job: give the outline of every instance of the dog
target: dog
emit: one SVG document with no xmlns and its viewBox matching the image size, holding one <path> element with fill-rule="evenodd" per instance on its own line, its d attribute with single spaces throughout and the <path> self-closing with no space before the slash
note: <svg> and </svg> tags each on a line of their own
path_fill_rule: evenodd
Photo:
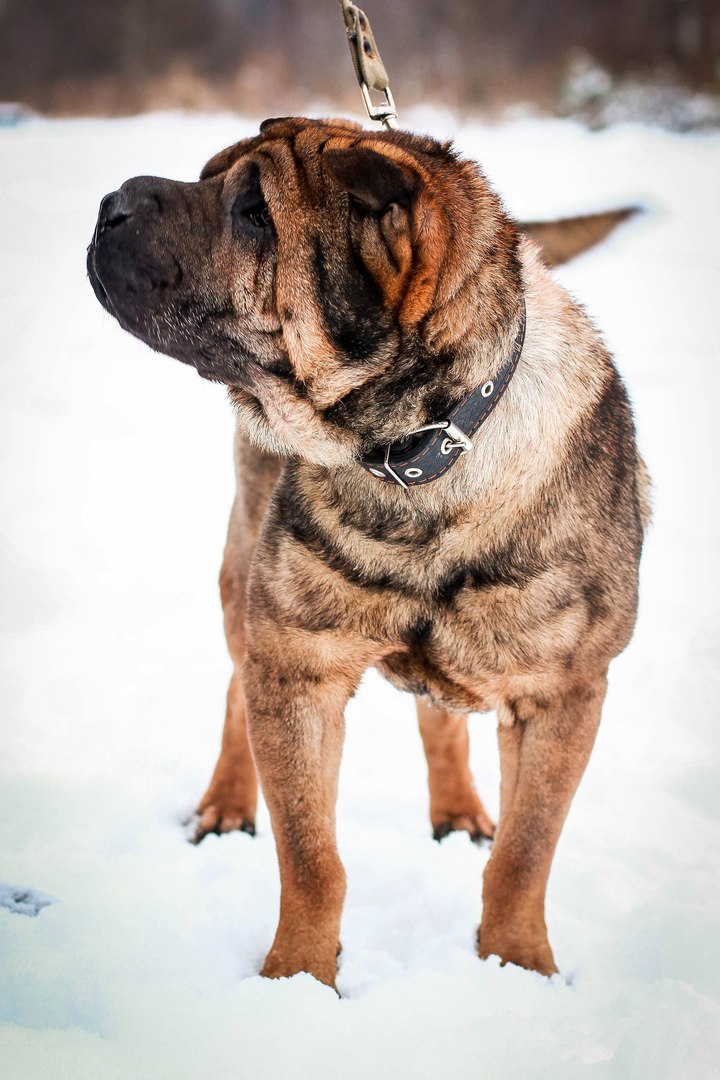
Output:
<svg viewBox="0 0 720 1080">
<path fill-rule="evenodd" d="M 547 265 L 582 251 L 622 219 L 624 212 L 592 216 L 570 225 L 516 225 L 475 165 L 436 140 L 400 132 L 368 132 L 349 122 L 283 118 L 263 122 L 259 134 L 212 157 L 195 184 L 138 176 L 104 199 L 88 255 L 89 278 L 102 305 L 133 335 L 227 386 L 237 414 L 236 489 L 221 577 L 225 627 L 233 665 L 220 758 L 200 808 L 196 837 L 237 829 L 253 833 L 258 777 L 271 815 L 281 874 L 280 923 L 261 973 L 273 978 L 305 971 L 334 987 L 345 880 L 335 841 L 335 809 L 345 706 L 370 665 L 417 698 L 420 730 L 428 762 L 431 822 L 436 839 L 455 829 L 495 840 L 484 875 L 478 953 L 549 975 L 557 971 L 546 928 L 543 901 L 555 845 L 595 739 L 610 661 L 627 645 L 636 617 L 638 564 L 649 511 L 649 478 L 636 446 L 629 399 L 604 343 L 584 312 L 550 276 Z M 500 814 L 497 831 L 476 792 L 468 765 L 467 712 L 496 710 L 501 764 Z"/>
</svg>

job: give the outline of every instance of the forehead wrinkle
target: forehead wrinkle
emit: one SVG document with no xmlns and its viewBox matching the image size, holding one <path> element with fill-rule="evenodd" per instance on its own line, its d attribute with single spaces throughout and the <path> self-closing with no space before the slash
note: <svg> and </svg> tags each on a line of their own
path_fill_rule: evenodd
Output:
<svg viewBox="0 0 720 1080">
<path fill-rule="evenodd" d="M 271 192 L 274 186 L 272 179 L 280 176 L 282 171 L 269 149 L 265 146 L 256 146 L 251 149 L 247 156 L 235 161 L 225 177 L 224 182 L 232 193 L 237 193 L 241 191 L 248 178 L 248 173 L 254 166 L 258 173 L 257 180 L 261 194 L 267 203 L 267 192 L 266 182 L 268 171 L 272 173 L 270 186 Z M 264 164 L 268 163 L 269 169 Z"/>
<path fill-rule="evenodd" d="M 255 146 L 259 145 L 262 137 L 258 135 L 239 142 L 219 152 L 210 159 L 203 168 L 200 175 L 201 180 L 211 179 L 232 168 L 244 154 L 251 152 Z"/>
<path fill-rule="evenodd" d="M 317 202 L 316 189 L 308 172 L 304 155 L 294 149 L 294 140 L 284 139 L 274 139 L 270 145 L 258 151 L 258 155 L 268 159 L 273 173 L 273 179 L 278 188 L 284 188 L 285 192 L 302 201 L 314 206 Z"/>
<path fill-rule="evenodd" d="M 262 158 L 268 161 L 274 173 L 278 173 L 279 171 L 278 166 L 267 144 L 259 148 L 256 153 L 257 157 Z M 275 144 L 278 140 L 274 140 Z"/>
<path fill-rule="evenodd" d="M 310 132 L 302 131 L 294 135 L 290 144 L 290 150 L 292 154 L 299 185 L 308 199 L 311 206 L 317 206 L 324 194 L 322 173 L 319 165 L 318 150 L 316 145 L 316 138 L 310 138 Z M 320 190 L 316 193 L 316 186 Z M 318 183 L 313 183 L 316 178 Z"/>
</svg>

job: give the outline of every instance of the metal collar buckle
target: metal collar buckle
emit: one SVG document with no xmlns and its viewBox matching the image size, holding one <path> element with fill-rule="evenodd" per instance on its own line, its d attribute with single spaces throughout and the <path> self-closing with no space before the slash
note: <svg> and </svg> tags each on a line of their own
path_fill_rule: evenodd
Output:
<svg viewBox="0 0 720 1080">
<path fill-rule="evenodd" d="M 473 448 L 473 441 L 482 426 L 491 415 L 502 398 L 518 366 L 523 349 L 526 326 L 525 298 L 521 298 L 520 318 L 510 358 L 495 376 L 476 388 L 446 414 L 448 419 L 428 423 L 415 429 L 381 449 L 363 455 L 361 461 L 363 468 L 373 476 L 406 489 L 431 482 L 446 474 L 457 460 Z M 429 433 L 415 442 L 412 437 L 421 436 Z M 462 428 L 457 426 L 455 419 L 462 423 Z"/>
<path fill-rule="evenodd" d="M 440 452 L 446 456 L 456 449 L 461 450 L 461 456 L 471 450 L 473 446 L 472 441 L 454 424 L 449 419 L 424 425 L 408 433 L 406 438 L 411 438 L 416 435 L 433 430 L 441 430 L 446 433 L 440 447 Z M 394 481 L 398 485 L 407 490 L 408 486 L 392 467 L 389 461 L 392 444 L 388 444 L 385 451 L 383 466 L 384 470 Z M 408 475 L 413 475 L 412 470 L 406 470 Z"/>
<path fill-rule="evenodd" d="M 446 435 L 441 444 L 440 450 L 443 455 L 448 455 L 455 449 L 460 449 L 463 455 L 474 447 L 472 442 L 455 424 L 448 420 L 426 424 L 410 433 L 408 437 L 430 430 L 444 430 Z"/>
</svg>

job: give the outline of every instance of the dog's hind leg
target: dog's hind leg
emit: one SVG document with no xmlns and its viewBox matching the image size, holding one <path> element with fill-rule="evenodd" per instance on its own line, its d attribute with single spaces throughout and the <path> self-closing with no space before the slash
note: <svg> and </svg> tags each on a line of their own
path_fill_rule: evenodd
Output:
<svg viewBox="0 0 720 1080">
<path fill-rule="evenodd" d="M 218 834 L 238 830 L 254 834 L 258 784 L 247 733 L 246 710 L 241 669 L 245 654 L 244 639 L 244 618 L 246 583 L 245 567 L 238 567 L 231 538 L 235 513 L 234 508 L 227 548 L 220 579 L 227 641 L 234 667 L 227 695 L 226 712 L 220 754 L 210 783 L 197 808 L 198 821 L 193 839 L 197 843 L 210 833 Z"/>
<path fill-rule="evenodd" d="M 248 569 L 266 507 L 281 467 L 281 463 L 238 439 L 236 446 L 237 496 L 232 510 L 220 579 L 220 585 L 226 638 L 234 669 L 228 690 L 225 721 L 220 754 L 210 783 L 197 808 L 197 822 L 193 838 L 196 844 L 210 833 L 219 834 L 239 830 L 254 834 L 258 787 L 256 771 L 249 744 L 242 673 L 245 654 L 245 624 Z"/>
<path fill-rule="evenodd" d="M 236 669 L 232 675 L 227 695 L 226 717 L 223 732 L 221 750 L 211 781 L 197 808 L 198 819 L 193 839 L 197 844 L 209 833 L 219 834 L 236 830 L 244 831 L 254 835 L 258 785 L 256 773 L 249 745 L 243 688 L 240 672 Z"/>
<path fill-rule="evenodd" d="M 503 711 L 510 722 L 501 722 L 498 729 L 502 773 L 500 814 L 497 835 L 484 875 L 482 920 L 478 936 L 479 954 L 483 959 L 493 954 L 508 962 L 549 975 L 557 971 L 547 935 L 544 913 L 545 892 L 554 851 L 573 796 L 585 768 L 595 738 L 607 681 L 603 676 L 544 697 L 526 696 L 506 703 Z"/>
<path fill-rule="evenodd" d="M 428 777 L 430 800 L 430 815 L 434 839 L 441 840 L 452 831 L 467 831 L 473 840 L 493 837 L 495 827 L 476 792 L 468 761 L 469 743 L 466 715 L 436 708 L 423 698 L 416 698 L 419 726 L 428 766 Z"/>
</svg>

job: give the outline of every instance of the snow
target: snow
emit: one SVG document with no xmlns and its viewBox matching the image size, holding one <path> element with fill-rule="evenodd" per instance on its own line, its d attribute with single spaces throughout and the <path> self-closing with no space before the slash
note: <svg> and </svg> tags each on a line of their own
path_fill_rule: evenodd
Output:
<svg viewBox="0 0 720 1080">
<path fill-rule="evenodd" d="M 223 391 L 124 334 L 97 304 L 85 279 L 84 254 L 101 196 L 137 172 L 193 179 L 211 153 L 256 129 L 255 120 L 159 114 L 121 122 L 35 120 L 0 132 L 0 438 L 3 483 L 0 498 L 0 730 L 0 846 L 7 896 L 33 889 L 49 904 L 34 918 L 20 918 L 0 904 L 0 1056 L 3 1080 L 162 1080 L 467 1078 L 711 1078 L 720 1059 L 718 712 L 719 691 L 717 455 L 720 369 L 714 307 L 720 291 L 720 219 L 717 214 L 720 139 L 622 127 L 591 134 L 571 122 L 524 120 L 488 127 L 424 108 L 404 116 L 414 127 L 448 137 L 481 162 L 515 215 L 534 218 L 641 201 L 649 212 L 559 274 L 606 332 L 634 400 L 642 447 L 655 481 L 655 519 L 644 558 L 640 616 L 634 641 L 613 666 L 601 734 L 558 848 L 548 895 L 548 923 L 562 975 L 552 980 L 473 955 L 486 850 L 455 834 L 438 846 L 429 838 L 424 765 L 411 702 L 371 674 L 350 706 L 339 805 L 339 842 L 349 879 L 339 983 L 341 998 L 306 975 L 270 983 L 255 975 L 275 929 L 279 882 L 267 813 L 258 815 L 258 836 L 209 837 L 197 849 L 185 842 L 182 822 L 202 792 L 216 758 L 228 675 L 216 582 L 232 488 L 232 416 Z M 493 719 L 472 718 L 472 762 L 482 797 L 496 813 L 498 776 Z"/>
<path fill-rule="evenodd" d="M 14 913 L 34 917 L 45 907 L 52 903 L 53 899 L 39 890 L 4 883 L 0 883 L 0 906 Z"/>
</svg>

